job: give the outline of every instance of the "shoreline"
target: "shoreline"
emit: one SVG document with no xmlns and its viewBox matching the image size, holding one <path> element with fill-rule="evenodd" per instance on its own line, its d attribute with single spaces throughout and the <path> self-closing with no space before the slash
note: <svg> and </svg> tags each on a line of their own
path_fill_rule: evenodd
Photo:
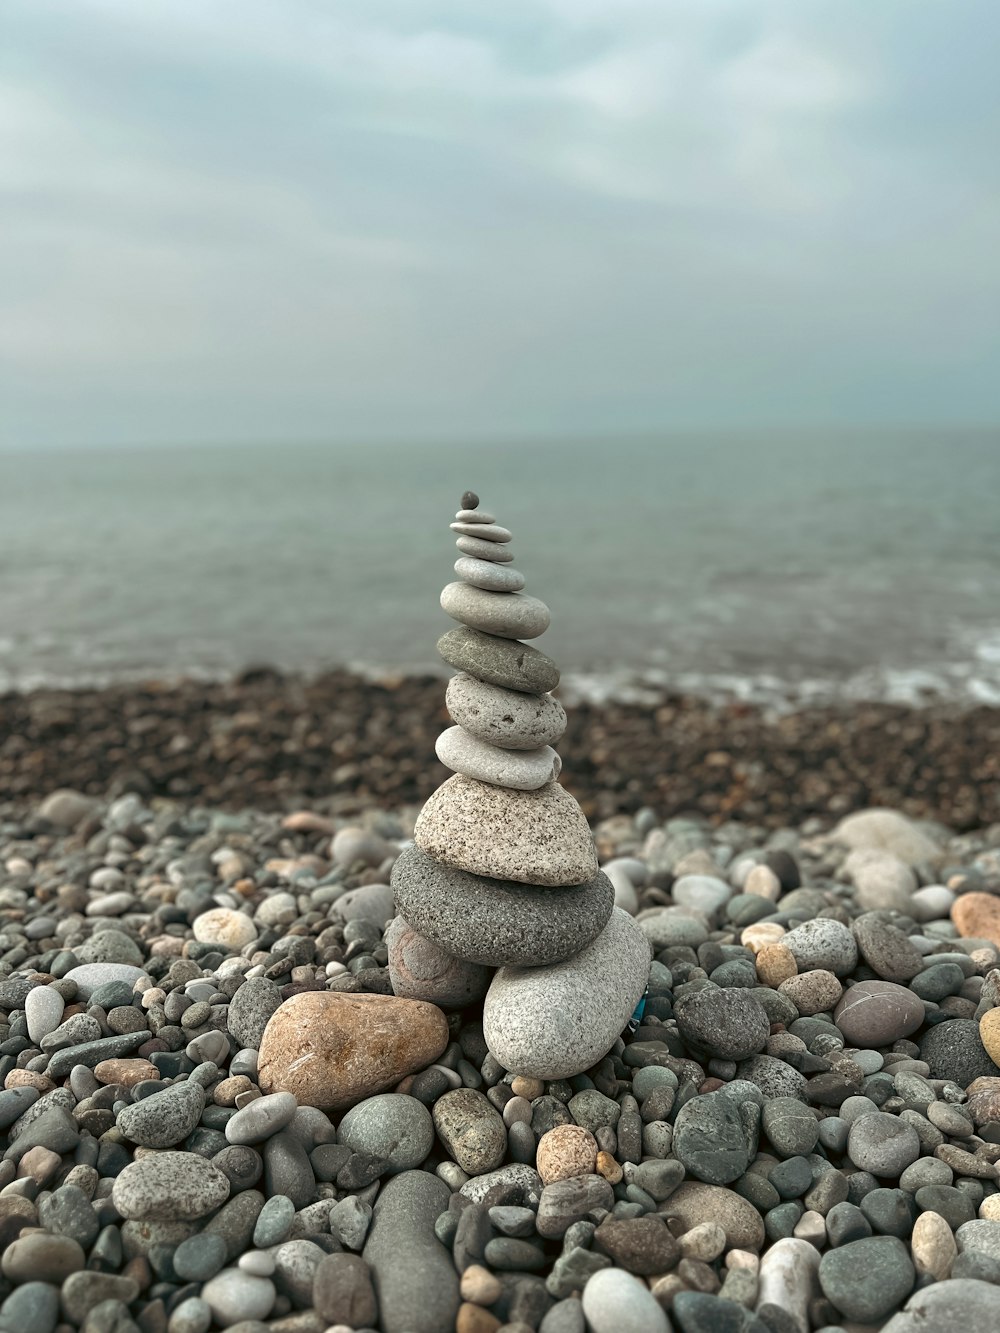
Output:
<svg viewBox="0 0 1000 1333">
<path fill-rule="evenodd" d="M 442 677 L 432 674 L 374 679 L 340 669 L 310 676 L 254 667 L 226 680 L 129 681 L 97 688 L 45 688 L 0 693 L 0 791 L 8 800 L 32 799 L 63 786 L 94 795 L 124 790 L 224 807 L 287 811 L 305 804 L 339 815 L 374 805 L 389 808 L 420 804 L 448 774 L 434 757 L 434 738 L 448 725 Z M 651 807 L 661 819 L 695 813 L 718 825 L 732 819 L 778 828 L 815 818 L 826 826 L 855 809 L 882 805 L 962 831 L 1000 823 L 1000 707 L 866 703 L 810 706 L 779 714 L 758 705 L 665 693 L 658 703 L 577 699 L 571 706 L 567 733 L 560 743 L 568 786 L 592 821 Z"/>
</svg>

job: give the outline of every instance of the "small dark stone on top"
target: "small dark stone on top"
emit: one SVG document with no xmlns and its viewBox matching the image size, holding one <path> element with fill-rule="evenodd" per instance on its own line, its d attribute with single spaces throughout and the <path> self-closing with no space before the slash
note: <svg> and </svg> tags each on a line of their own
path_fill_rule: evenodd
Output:
<svg viewBox="0 0 1000 1333">
<path fill-rule="evenodd" d="M 461 504 L 461 508 L 465 510 L 475 510 L 478 506 L 480 502 L 479 497 L 475 492 L 468 490 L 462 494 Z"/>
</svg>

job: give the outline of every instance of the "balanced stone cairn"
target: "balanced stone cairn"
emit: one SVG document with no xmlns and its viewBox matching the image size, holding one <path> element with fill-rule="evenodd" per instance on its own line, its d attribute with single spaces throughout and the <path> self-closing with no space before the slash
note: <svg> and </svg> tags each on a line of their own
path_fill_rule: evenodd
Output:
<svg viewBox="0 0 1000 1333">
<path fill-rule="evenodd" d="M 427 801 L 415 825 L 414 844 L 397 859 L 391 880 L 398 915 L 387 934 L 390 974 L 396 994 L 459 1009 L 484 998 L 483 1026 L 486 1043 L 494 1058 L 511 1073 L 548 1079 L 567 1078 L 590 1068 L 607 1054 L 632 1014 L 648 983 L 650 944 L 630 915 L 614 906 L 614 887 L 598 866 L 595 844 L 582 809 L 558 781 L 562 762 L 553 747 L 565 731 L 566 713 L 551 693 L 560 679 L 555 662 L 522 640 L 540 637 L 551 623 L 547 605 L 523 592 L 525 578 L 512 567 L 511 533 L 479 508 L 479 497 L 467 491 L 452 528 L 458 535 L 457 576 L 441 593 L 441 606 L 461 625 L 440 637 L 437 651 L 459 673 L 450 680 L 445 701 L 455 725 L 442 733 L 435 748 L 441 761 L 455 773 Z"/>
</svg>

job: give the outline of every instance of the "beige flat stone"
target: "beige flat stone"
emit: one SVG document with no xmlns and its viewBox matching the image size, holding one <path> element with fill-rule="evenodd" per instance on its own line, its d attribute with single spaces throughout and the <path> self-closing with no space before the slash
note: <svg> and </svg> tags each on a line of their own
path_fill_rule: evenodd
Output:
<svg viewBox="0 0 1000 1333">
<path fill-rule="evenodd" d="M 706 1221 L 716 1222 L 725 1231 L 728 1245 L 742 1249 L 759 1250 L 765 1239 L 763 1220 L 753 1205 L 730 1189 L 700 1182 L 684 1182 L 660 1209 L 666 1217 L 678 1217 L 688 1230 Z"/>
<path fill-rule="evenodd" d="M 439 862 L 478 875 L 544 886 L 561 886 L 584 883 L 596 877 L 598 864 L 595 846 L 588 823 L 577 801 L 555 781 L 535 791 L 512 791 L 457 774 L 432 793 L 416 821 L 414 840 L 420 849 Z"/>
</svg>

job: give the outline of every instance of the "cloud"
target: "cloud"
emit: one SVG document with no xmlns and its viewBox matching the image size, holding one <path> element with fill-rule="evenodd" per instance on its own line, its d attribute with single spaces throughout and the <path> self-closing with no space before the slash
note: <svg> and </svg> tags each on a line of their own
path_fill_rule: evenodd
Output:
<svg viewBox="0 0 1000 1333">
<path fill-rule="evenodd" d="M 999 405 L 989 349 L 1000 331 L 995 236 L 1000 190 L 993 145 L 1000 99 L 978 52 L 999 21 L 985 2 L 952 4 L 947 21 L 894 0 L 880 5 L 727 0 L 516 0 L 483 12 L 449 0 L 371 0 L 367 3 L 159 0 L 9 0 L 0 63 L 0 194 L 6 222 L 0 261 L 0 363 L 7 438 L 19 441 L 222 437 L 261 434 L 509 433 L 808 420 L 995 417 Z M 963 79 L 965 54 L 982 76 Z"/>
</svg>

